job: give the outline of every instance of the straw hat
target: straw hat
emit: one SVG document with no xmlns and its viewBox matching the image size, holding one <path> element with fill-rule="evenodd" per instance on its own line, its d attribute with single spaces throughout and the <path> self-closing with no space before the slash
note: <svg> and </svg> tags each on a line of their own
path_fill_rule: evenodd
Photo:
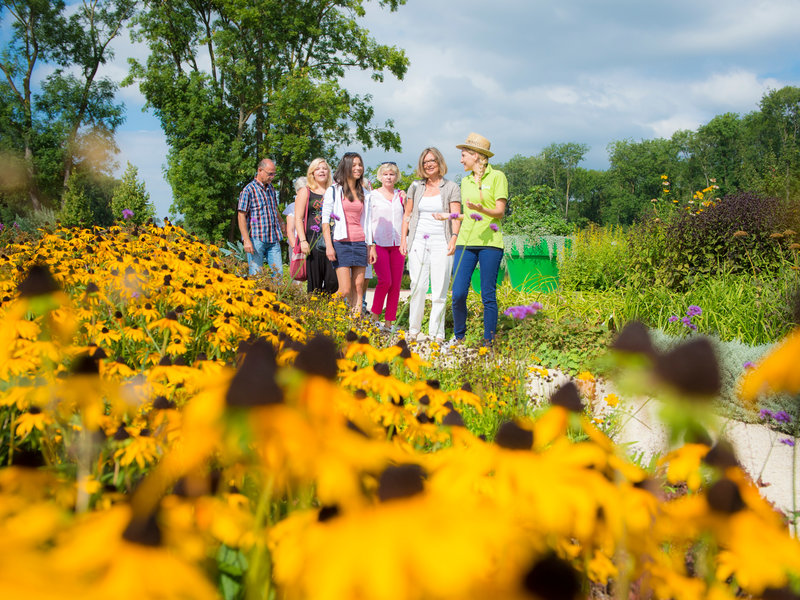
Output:
<svg viewBox="0 0 800 600">
<path fill-rule="evenodd" d="M 488 139 L 474 132 L 469 134 L 465 142 L 462 144 L 455 146 L 459 149 L 468 149 L 479 153 L 487 157 L 491 157 L 494 155 L 490 150 L 491 144 Z"/>
</svg>

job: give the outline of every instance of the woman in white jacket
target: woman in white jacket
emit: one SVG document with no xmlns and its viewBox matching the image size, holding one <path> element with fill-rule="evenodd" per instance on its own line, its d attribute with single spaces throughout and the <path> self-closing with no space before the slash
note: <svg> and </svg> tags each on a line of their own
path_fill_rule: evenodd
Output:
<svg viewBox="0 0 800 600">
<path fill-rule="evenodd" d="M 363 182 L 364 166 L 360 155 L 354 152 L 345 153 L 334 174 L 334 184 L 326 190 L 323 200 L 322 217 L 322 231 L 326 245 L 326 253 L 336 272 L 338 283 L 338 293 L 348 300 L 354 316 L 360 316 L 362 312 L 362 300 L 365 284 L 365 271 L 369 260 L 368 247 L 372 242 L 369 224 L 369 204 L 367 200 L 368 192 Z M 331 218 L 335 222 L 331 231 Z"/>
</svg>

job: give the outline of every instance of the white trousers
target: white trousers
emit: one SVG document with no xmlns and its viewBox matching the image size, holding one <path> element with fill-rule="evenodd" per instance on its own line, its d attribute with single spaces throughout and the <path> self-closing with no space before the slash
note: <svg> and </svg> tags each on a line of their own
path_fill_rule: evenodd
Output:
<svg viewBox="0 0 800 600">
<path fill-rule="evenodd" d="M 408 257 L 411 286 L 409 321 L 409 335 L 414 336 L 420 333 L 428 287 L 430 282 L 432 301 L 432 306 L 429 321 L 429 335 L 434 338 L 445 339 L 445 318 L 446 300 L 452 269 L 452 256 L 447 256 L 447 245 L 442 236 L 433 236 L 428 239 L 415 239 Z"/>
</svg>

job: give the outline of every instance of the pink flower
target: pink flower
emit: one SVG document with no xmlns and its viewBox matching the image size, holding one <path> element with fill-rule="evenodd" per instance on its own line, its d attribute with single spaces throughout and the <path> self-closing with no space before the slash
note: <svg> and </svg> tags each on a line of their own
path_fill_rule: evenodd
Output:
<svg viewBox="0 0 800 600">
<path fill-rule="evenodd" d="M 476 221 L 481 221 L 483 220 L 483 216 L 481 214 L 477 213 L 471 213 L 469 217 Z"/>
<path fill-rule="evenodd" d="M 499 230 L 499 227 L 496 223 L 492 223 L 489 225 L 490 229 L 491 229 L 496 232 Z"/>
</svg>

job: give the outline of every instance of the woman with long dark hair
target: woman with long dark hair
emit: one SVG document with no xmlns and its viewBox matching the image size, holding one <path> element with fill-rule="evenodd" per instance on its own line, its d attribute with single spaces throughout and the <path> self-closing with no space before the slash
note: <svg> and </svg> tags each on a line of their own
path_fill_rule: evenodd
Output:
<svg viewBox="0 0 800 600">
<path fill-rule="evenodd" d="M 368 245 L 372 244 L 369 222 L 369 204 L 367 200 L 368 191 L 364 185 L 364 165 L 361 156 L 353 151 L 345 153 L 334 174 L 334 183 L 326 191 L 323 198 L 322 219 L 322 232 L 326 247 L 326 254 L 335 269 L 338 282 L 338 293 L 348 300 L 354 316 L 360 316 L 362 312 L 362 300 L 365 284 L 365 272 L 368 262 Z M 335 222 L 331 231 L 331 218 Z"/>
</svg>

